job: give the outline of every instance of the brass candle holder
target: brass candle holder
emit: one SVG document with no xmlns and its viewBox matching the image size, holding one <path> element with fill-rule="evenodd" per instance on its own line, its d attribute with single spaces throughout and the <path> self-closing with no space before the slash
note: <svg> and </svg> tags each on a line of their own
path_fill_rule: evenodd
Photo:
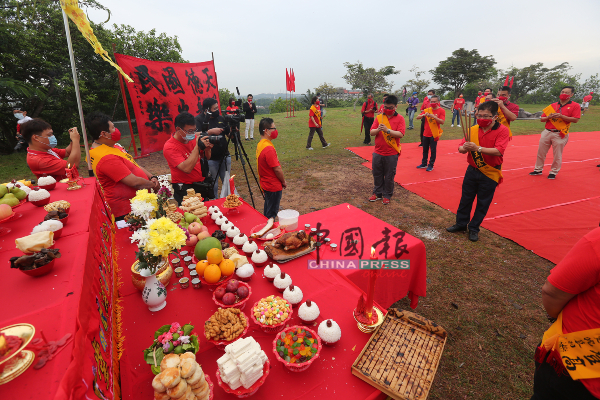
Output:
<svg viewBox="0 0 600 400">
<path fill-rule="evenodd" d="M 67 189 L 68 190 L 78 190 L 82 188 L 84 186 L 78 183 L 80 179 L 76 179 L 78 180 L 70 180 L 66 182 L 68 186 Z"/>
</svg>

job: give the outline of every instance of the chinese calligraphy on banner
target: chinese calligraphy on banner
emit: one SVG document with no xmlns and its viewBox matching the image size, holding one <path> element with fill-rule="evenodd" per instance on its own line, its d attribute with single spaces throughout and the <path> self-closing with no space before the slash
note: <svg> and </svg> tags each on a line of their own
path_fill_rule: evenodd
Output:
<svg viewBox="0 0 600 400">
<path fill-rule="evenodd" d="M 143 155 L 162 150 L 164 145 L 174 130 L 174 119 L 179 113 L 186 111 L 194 115 L 201 113 L 203 100 L 210 96 L 219 102 L 217 81 L 213 61 L 194 63 L 173 63 L 147 60 L 115 53 L 115 57 L 119 65 L 134 82 L 127 84 L 128 89 L 133 105 Z"/>
</svg>

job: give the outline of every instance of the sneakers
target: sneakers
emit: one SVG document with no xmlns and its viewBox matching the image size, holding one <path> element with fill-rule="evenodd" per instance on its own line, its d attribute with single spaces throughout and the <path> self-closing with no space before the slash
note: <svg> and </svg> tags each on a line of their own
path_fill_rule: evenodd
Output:
<svg viewBox="0 0 600 400">
<path fill-rule="evenodd" d="M 556 174 L 549 173 L 551 174 L 548 175 L 548 179 L 554 180 L 556 178 Z"/>
<path fill-rule="evenodd" d="M 461 125 L 457 125 L 457 127 L 461 127 Z"/>
<path fill-rule="evenodd" d="M 310 150 L 315 150 L 311 147 L 308 147 L 305 149 Z"/>
<path fill-rule="evenodd" d="M 245 140 L 248 141 L 250 139 L 246 137 Z"/>
<path fill-rule="evenodd" d="M 535 176 L 543 174 L 542 173 L 542 171 L 533 171 L 528 174 L 530 175 Z"/>
<path fill-rule="evenodd" d="M 453 123 L 452 125 L 451 123 L 451 127 L 454 127 Z"/>
<path fill-rule="evenodd" d="M 390 199 L 388 199 L 384 198 L 382 201 L 383 205 L 389 205 L 390 203 Z"/>
<path fill-rule="evenodd" d="M 419 147 L 423 147 L 423 144 L 422 143 L 417 146 Z"/>
<path fill-rule="evenodd" d="M 415 168 L 419 169 L 422 169 L 427 167 L 427 165 L 423 164 L 419 165 Z"/>
<path fill-rule="evenodd" d="M 368 199 L 370 202 L 374 202 L 381 199 L 383 198 L 379 195 L 374 194 Z"/>
<path fill-rule="evenodd" d="M 330 146 L 332 144 L 330 143 L 329 143 L 325 146 L 323 146 L 324 149 Z"/>
<path fill-rule="evenodd" d="M 433 166 L 428 166 L 426 169 L 427 172 L 429 172 L 433 170 L 434 169 Z"/>
</svg>

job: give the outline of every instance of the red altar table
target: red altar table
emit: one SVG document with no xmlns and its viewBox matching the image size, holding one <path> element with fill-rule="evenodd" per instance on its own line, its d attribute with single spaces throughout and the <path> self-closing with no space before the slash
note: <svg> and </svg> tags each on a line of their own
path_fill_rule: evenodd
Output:
<svg viewBox="0 0 600 400">
<path fill-rule="evenodd" d="M 309 299 L 317 303 L 321 312 L 317 324 L 326 319 L 334 319 L 341 327 L 342 337 L 335 347 L 324 347 L 320 358 L 307 370 L 301 373 L 290 372 L 275 360 L 272 350 L 272 344 L 275 334 L 265 334 L 251 321 L 247 336 L 254 336 L 271 361 L 271 371 L 265 383 L 253 397 L 260 399 L 293 399 L 322 398 L 384 399 L 385 395 L 351 374 L 350 367 L 370 337 L 359 331 L 353 318 L 352 313 L 364 285 L 359 277 L 360 271 L 309 270 L 307 261 L 316 257 L 314 252 L 306 256 L 279 265 L 304 292 L 304 300 Z M 120 362 L 122 399 L 153 398 L 151 383 L 153 376 L 143 358 L 143 350 L 152 343 L 154 331 L 163 325 L 176 322 L 193 324 L 200 339 L 200 351 L 196 356 L 204 371 L 215 382 L 216 360 L 224 353 L 207 342 L 203 334 L 203 323 L 218 309 L 212 300 L 212 293 L 208 288 L 194 289 L 191 285 L 187 290 L 171 283 L 167 288 L 167 305 L 163 310 L 153 313 L 148 310 L 131 281 L 129 267 L 134 261 L 135 246 L 129 241 L 130 231 L 121 228 L 116 235 L 116 242 L 119 248 L 119 260 L 122 285 L 120 292 L 123 309 L 122 316 L 124 341 L 124 351 Z M 383 227 L 389 227 L 393 234 L 398 230 L 359 210 L 350 208 L 346 204 L 332 208 L 331 220 L 326 214 L 327 209 L 300 217 L 300 224 L 322 222 L 324 228 L 331 230 L 330 234 L 335 237 L 358 221 L 363 230 L 364 239 L 370 248 L 372 234 L 377 233 L 375 241 L 380 240 Z M 422 243 L 406 235 L 404 240 L 407 244 L 411 261 L 411 276 L 386 278 L 397 281 L 398 290 L 384 282 L 381 288 L 394 288 L 395 301 L 405 296 L 409 290 L 414 296 L 425 295 L 425 274 L 424 251 Z M 252 227 L 267 220 L 258 212 L 245 203 L 238 213 L 231 212 L 225 215 L 243 232 L 248 233 Z M 247 316 L 250 312 L 249 307 L 261 298 L 278 293 L 274 286 L 263 278 L 261 269 L 256 269 L 250 284 L 253 292 L 249 304 L 244 311 Z M 214 391 L 215 399 L 236 398 L 215 385 Z M 290 325 L 298 324 L 299 320 L 295 312 Z M 212 221 L 208 226 L 211 233 L 218 228 Z M 222 206 L 223 199 L 207 203 Z M 381 298 L 389 305 L 392 301 L 386 295 Z M 420 282 L 421 288 L 413 282 Z M 173 276 L 171 282 L 177 282 Z"/>
<path fill-rule="evenodd" d="M 110 325 L 112 318 L 112 285 L 101 296 L 97 281 L 100 267 L 94 260 L 99 250 L 110 256 L 112 249 L 102 247 L 99 237 L 101 229 L 99 222 L 111 223 L 105 215 L 102 219 L 103 202 L 94 178 L 87 178 L 81 190 L 67 191 L 67 185 L 59 183 L 51 192 L 51 201 L 66 200 L 71 204 L 69 219 L 64 227 L 62 236 L 55 240 L 55 248 L 60 249 L 61 257 L 55 261 L 55 266 L 49 274 L 38 277 L 30 277 L 15 269 L 10 269 L 8 264 L 11 257 L 24 255 L 15 246 L 15 239 L 29 235 L 34 226 L 43 220 L 46 211 L 27 202 L 13 211 L 24 215 L 1 225 L 13 231 L 0 237 L 0 257 L 4 271 L 3 304 L 0 314 L 0 327 L 21 323 L 29 323 L 37 329 L 34 338 L 42 338 L 42 331 L 47 341 L 56 341 L 69 333 L 73 336 L 53 359 L 48 361 L 43 368 L 35 370 L 31 366 L 20 376 L 0 387 L 0 399 L 83 399 L 83 392 L 96 381 L 91 364 L 94 359 L 95 350 L 88 339 L 101 329 L 98 314 L 95 296 L 100 297 L 103 304 L 109 309 L 106 322 Z M 105 342 L 99 350 L 105 355 L 107 369 L 109 373 L 112 330 L 110 326 L 103 329 Z M 104 276 L 105 283 L 112 282 L 112 276 Z M 106 232 L 108 239 L 113 238 L 109 228 Z M 106 382 L 100 382 L 100 388 Z M 106 395 L 111 392 L 104 389 Z"/>
</svg>

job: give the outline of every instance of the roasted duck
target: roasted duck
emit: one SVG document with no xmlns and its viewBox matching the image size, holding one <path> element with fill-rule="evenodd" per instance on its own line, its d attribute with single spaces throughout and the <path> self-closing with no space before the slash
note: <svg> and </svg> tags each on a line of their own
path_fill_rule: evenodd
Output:
<svg viewBox="0 0 600 400">
<path fill-rule="evenodd" d="M 298 231 L 296 232 L 289 232 L 284 234 L 274 242 L 273 246 L 276 248 L 282 249 L 286 251 L 296 249 L 300 247 L 309 243 L 309 238 L 305 231 Z"/>
</svg>

